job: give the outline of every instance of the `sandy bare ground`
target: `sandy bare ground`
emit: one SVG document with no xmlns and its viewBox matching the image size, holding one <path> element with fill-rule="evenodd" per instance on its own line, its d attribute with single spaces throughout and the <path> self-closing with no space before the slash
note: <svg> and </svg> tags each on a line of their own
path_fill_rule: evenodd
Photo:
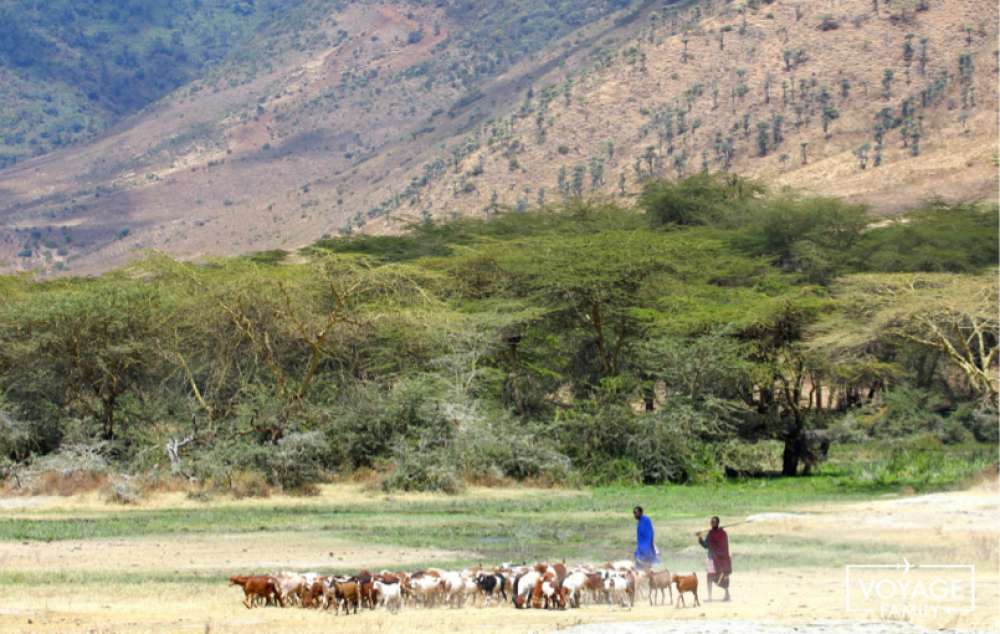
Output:
<svg viewBox="0 0 1000 634">
<path fill-rule="evenodd" d="M 181 573 L 232 568 L 244 570 L 310 570 L 320 568 L 404 567 L 409 564 L 445 559 L 452 560 L 474 556 L 459 552 L 425 549 L 410 549 L 381 545 L 363 549 L 358 544 L 322 537 L 310 532 L 269 532 L 265 533 L 180 536 L 159 539 L 145 538 L 70 540 L 55 542 L 0 543 L 0 569 L 8 570 L 95 572 L 104 570 L 146 572 L 152 570 Z"/>
<path fill-rule="evenodd" d="M 886 621 L 823 621 L 807 624 L 786 625 L 771 623 L 761 623 L 743 620 L 731 621 L 703 621 L 699 622 L 655 621 L 582 625 L 565 630 L 573 634 L 841 634 L 847 632 L 857 632 L 867 634 L 928 634 L 934 630 L 909 623 Z"/>
<path fill-rule="evenodd" d="M 594 605 L 567 611 L 516 610 L 511 607 L 440 609 L 408 608 L 396 616 L 379 610 L 349 617 L 298 609 L 245 609 L 240 605 L 241 593 L 221 580 L 170 582 L 171 573 L 240 567 L 307 568 L 325 566 L 406 567 L 408 562 L 457 559 L 468 555 L 458 552 L 399 548 L 324 540 L 322 552 L 316 549 L 317 536 L 309 533 L 263 533 L 0 544 L 0 573 L 57 571 L 94 575 L 131 571 L 163 573 L 160 579 L 133 584 L 116 581 L 88 585 L 7 583 L 0 601 L 0 632 L 245 632 L 249 630 L 273 632 L 536 632 L 586 626 L 580 632 L 640 632 L 790 634 L 822 634 L 851 631 L 873 634 L 915 634 L 927 628 L 993 632 L 1000 628 L 1000 576 L 996 567 L 1000 532 L 1000 500 L 994 483 L 968 491 L 795 509 L 791 512 L 760 514 L 733 534 L 735 573 L 732 603 L 705 602 L 699 607 L 652 606 L 640 599 L 632 609 Z M 899 543 L 912 565 L 975 565 L 976 608 L 970 614 L 927 612 L 887 621 L 875 611 L 845 611 L 845 568 L 870 544 Z M 775 538 L 786 546 L 792 536 L 806 548 L 836 543 L 844 552 L 833 561 L 760 570 L 741 565 Z M 30 514 L 35 508 L 59 509 L 75 515 L 101 511 L 94 500 L 25 500 L 18 513 Z M 341 487 L 323 492 L 333 497 L 359 495 L 359 491 Z M 673 560 L 692 561 L 693 552 L 670 553 Z M 182 504 L 179 499 L 167 497 L 152 505 Z M 564 495 L 557 491 L 527 491 L 525 495 Z M 274 499 L 267 503 L 292 504 L 297 502 Z M 874 559 L 893 563 L 895 556 Z"/>
</svg>

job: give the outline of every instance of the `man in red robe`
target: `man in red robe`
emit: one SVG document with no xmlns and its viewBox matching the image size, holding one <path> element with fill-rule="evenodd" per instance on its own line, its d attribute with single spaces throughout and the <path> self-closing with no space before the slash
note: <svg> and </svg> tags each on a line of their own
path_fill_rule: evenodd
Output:
<svg viewBox="0 0 1000 634">
<path fill-rule="evenodd" d="M 706 563 L 708 586 L 708 600 L 712 601 L 712 590 L 713 582 L 725 591 L 724 601 L 730 601 L 729 582 L 732 571 L 732 567 L 727 534 L 724 529 L 719 526 L 719 518 L 715 516 L 710 519 L 711 528 L 706 538 L 702 538 L 702 533 L 697 534 L 700 545 L 708 550 L 708 555 Z"/>
</svg>

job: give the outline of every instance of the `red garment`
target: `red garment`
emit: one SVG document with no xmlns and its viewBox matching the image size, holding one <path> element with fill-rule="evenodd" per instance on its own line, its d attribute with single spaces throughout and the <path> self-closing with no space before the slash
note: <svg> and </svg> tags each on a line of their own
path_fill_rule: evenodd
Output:
<svg viewBox="0 0 1000 634">
<path fill-rule="evenodd" d="M 710 529 L 707 539 L 709 552 L 713 560 L 716 574 L 724 573 L 728 575 L 732 573 L 732 567 L 727 535 L 723 528 Z"/>
</svg>

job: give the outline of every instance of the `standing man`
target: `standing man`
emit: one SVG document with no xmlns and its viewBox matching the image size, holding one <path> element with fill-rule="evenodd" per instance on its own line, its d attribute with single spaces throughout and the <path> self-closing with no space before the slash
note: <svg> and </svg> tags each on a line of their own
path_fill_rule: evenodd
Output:
<svg viewBox="0 0 1000 634">
<path fill-rule="evenodd" d="M 633 515 L 637 522 L 637 544 L 634 556 L 637 567 L 641 569 L 649 569 L 654 565 L 659 563 L 659 552 L 654 543 L 654 531 L 652 523 L 649 517 L 643 514 L 643 510 L 641 506 L 636 506 L 633 510 Z"/>
<path fill-rule="evenodd" d="M 708 551 L 706 566 L 708 585 L 708 600 L 712 601 L 712 587 L 714 583 L 725 591 L 724 601 L 730 601 L 729 582 L 732 571 L 727 532 L 719 526 L 719 517 L 713 516 L 710 521 L 711 528 L 708 532 L 707 538 L 702 538 L 702 531 L 697 534 L 700 545 Z"/>
</svg>

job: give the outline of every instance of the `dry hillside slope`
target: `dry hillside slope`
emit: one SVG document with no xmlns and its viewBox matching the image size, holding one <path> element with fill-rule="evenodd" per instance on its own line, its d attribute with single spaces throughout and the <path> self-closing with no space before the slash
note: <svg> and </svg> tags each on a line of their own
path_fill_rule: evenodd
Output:
<svg viewBox="0 0 1000 634">
<path fill-rule="evenodd" d="M 401 220 L 453 212 L 489 212 L 495 204 L 525 206 L 591 192 L 628 197 L 650 176 L 676 177 L 702 170 L 727 169 L 781 186 L 868 203 L 887 214 L 935 197 L 954 201 L 996 197 L 997 32 L 995 3 L 972 0 L 948 2 L 884 2 L 877 16 L 869 0 L 825 3 L 777 2 L 749 11 L 734 3 L 704 20 L 649 22 L 634 40 L 603 56 L 591 70 L 534 95 L 521 110 L 480 129 L 470 142 L 480 148 L 402 207 Z M 875 134 L 881 125 L 881 150 Z"/>
<path fill-rule="evenodd" d="M 984 0 L 881 0 L 877 15 L 870 0 L 703 2 L 638 2 L 616 13 L 608 9 L 542 50 L 471 80 L 469 66 L 491 66 L 459 45 L 469 26 L 439 7 L 373 1 L 332 6 L 295 33 L 279 32 L 245 65 L 232 60 L 129 119 L 92 143 L 33 159 L 0 171 L 0 268 L 87 272 L 106 269 L 151 248 L 188 257 L 298 247 L 326 235 L 349 231 L 394 232 L 420 218 L 489 213 L 503 205 L 522 208 L 594 192 L 630 200 L 645 178 L 726 169 L 805 190 L 848 197 L 889 213 L 933 196 L 962 200 L 996 195 L 996 5 Z"/>
</svg>

